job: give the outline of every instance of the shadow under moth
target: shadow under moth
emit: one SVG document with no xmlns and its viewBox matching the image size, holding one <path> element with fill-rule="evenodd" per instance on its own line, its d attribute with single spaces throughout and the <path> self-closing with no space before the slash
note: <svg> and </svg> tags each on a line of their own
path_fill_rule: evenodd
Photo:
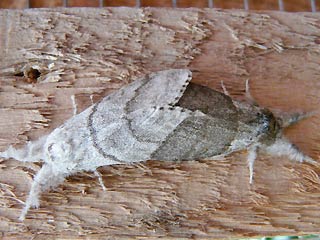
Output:
<svg viewBox="0 0 320 240">
<path fill-rule="evenodd" d="M 183 160 L 210 159 L 214 160 L 227 155 L 236 151 L 247 149 L 251 184 L 253 177 L 253 166 L 258 151 L 264 151 L 272 155 L 279 156 L 285 155 L 293 161 L 316 163 L 312 159 L 301 152 L 281 134 L 284 128 L 300 120 L 304 115 L 295 115 L 276 118 L 268 109 L 262 108 L 255 104 L 249 94 L 248 83 L 246 94 L 249 99 L 248 103 L 232 100 L 223 85 L 224 93 L 219 92 L 190 82 L 192 77 L 191 71 L 185 69 L 172 69 L 154 73 L 133 82 L 107 96 L 81 113 L 74 116 L 52 132 L 36 141 L 30 142 L 22 149 L 16 149 L 11 146 L 5 151 L 0 153 L 0 157 L 11 158 L 27 162 L 43 162 L 42 167 L 34 178 L 30 192 L 19 220 L 24 220 L 30 207 L 38 207 L 41 193 L 62 183 L 66 177 L 81 171 L 93 171 L 99 179 L 101 185 L 105 189 L 101 176 L 97 169 L 102 166 L 116 164 L 126 164 L 150 160 L 164 160 L 168 161 Z"/>
</svg>

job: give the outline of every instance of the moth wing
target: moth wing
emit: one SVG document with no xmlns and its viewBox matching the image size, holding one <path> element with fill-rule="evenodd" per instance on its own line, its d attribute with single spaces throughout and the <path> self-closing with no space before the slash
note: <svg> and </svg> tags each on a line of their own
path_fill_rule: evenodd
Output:
<svg viewBox="0 0 320 240">
<path fill-rule="evenodd" d="M 172 69 L 155 73 L 134 82 L 109 95 L 89 109 L 88 125 L 90 136 L 94 143 L 94 146 L 102 155 L 111 157 L 120 161 L 128 161 L 129 162 L 149 159 L 151 154 L 165 138 L 169 134 L 191 113 L 191 111 L 180 107 L 170 107 L 169 104 L 173 104 L 180 99 L 191 78 L 191 71 L 184 69 Z"/>
<path fill-rule="evenodd" d="M 174 131 L 177 127 L 180 124 L 186 119 L 191 116 L 204 114 L 198 111 L 193 112 L 187 109 L 182 108 L 177 106 L 175 107 L 168 107 L 170 106 L 163 107 L 158 106 L 151 108 L 141 108 L 135 111 L 128 115 L 131 128 L 134 136 L 142 142 L 147 142 L 160 143 L 164 141 L 166 137 Z"/>
<path fill-rule="evenodd" d="M 187 87 L 192 77 L 191 71 L 187 69 L 171 69 L 169 70 L 161 71 L 151 74 L 147 77 L 139 81 L 143 82 L 135 91 L 136 93 L 134 97 L 128 104 L 128 111 L 130 112 L 136 109 L 151 106 L 160 106 L 173 105 L 177 103 L 183 94 Z"/>
<path fill-rule="evenodd" d="M 177 127 L 182 122 L 191 115 L 196 114 L 197 113 L 178 107 L 155 107 L 157 108 L 148 107 L 146 108 L 140 108 L 113 123 L 102 121 L 96 122 L 100 118 L 95 118 L 94 125 L 99 125 L 99 131 L 94 132 L 97 145 L 105 152 L 105 155 L 111 156 L 123 162 L 134 162 L 148 160 L 152 154 L 162 143 Z"/>
</svg>

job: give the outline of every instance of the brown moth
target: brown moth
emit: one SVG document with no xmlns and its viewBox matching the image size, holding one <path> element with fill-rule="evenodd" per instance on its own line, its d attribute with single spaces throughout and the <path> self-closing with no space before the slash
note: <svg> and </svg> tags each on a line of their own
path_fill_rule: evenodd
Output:
<svg viewBox="0 0 320 240">
<path fill-rule="evenodd" d="M 301 152 L 283 136 L 282 130 L 304 116 L 295 116 L 288 118 L 276 118 L 268 109 L 262 108 L 255 104 L 238 102 L 231 99 L 224 87 L 224 94 L 206 87 L 191 83 L 192 73 L 186 69 L 171 69 L 151 74 L 130 84 L 107 96 L 81 113 L 76 115 L 57 128 L 50 134 L 28 144 L 22 149 L 14 149 L 11 145 L 6 152 L 0 153 L 0 157 L 11 158 L 28 162 L 43 162 L 41 170 L 36 174 L 25 206 L 20 217 L 22 221 L 30 207 L 38 207 L 41 193 L 62 183 L 66 177 L 81 171 L 93 171 L 98 177 L 101 184 L 105 190 L 100 174 L 95 170 L 101 166 L 116 164 L 126 164 L 144 161 L 151 159 L 173 161 L 177 160 L 216 159 L 240 150 L 247 149 L 251 184 L 253 176 L 253 166 L 258 150 L 265 151 L 272 155 L 279 156 L 284 155 L 295 161 L 302 162 L 304 161 L 314 163 L 312 159 Z"/>
</svg>

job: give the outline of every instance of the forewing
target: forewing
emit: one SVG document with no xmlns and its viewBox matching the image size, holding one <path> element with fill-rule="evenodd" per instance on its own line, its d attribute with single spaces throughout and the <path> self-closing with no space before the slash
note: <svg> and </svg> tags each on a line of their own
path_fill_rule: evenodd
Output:
<svg viewBox="0 0 320 240">
<path fill-rule="evenodd" d="M 168 70 L 162 71 L 149 75 L 135 92 L 135 95 L 128 104 L 127 110 L 130 112 L 137 110 L 135 109 L 144 108 L 150 106 L 160 106 L 173 105 L 177 103 L 183 94 L 191 79 L 192 75 L 190 71 L 186 69 L 172 69 Z"/>
<path fill-rule="evenodd" d="M 159 107 L 153 108 L 150 107 L 146 108 L 141 108 L 127 115 L 125 115 L 112 123 L 104 121 L 102 115 L 98 112 L 96 112 L 93 122 L 93 126 L 99 126 L 99 131 L 95 131 L 95 138 L 98 145 L 104 151 L 106 155 L 113 156 L 121 161 L 132 162 L 151 159 L 150 158 L 152 154 L 172 132 L 176 129 L 178 125 L 191 115 L 203 113 L 192 112 L 179 107 Z"/>
<path fill-rule="evenodd" d="M 105 98 L 94 106 L 89 117 L 89 127 L 91 133 L 91 137 L 94 141 L 97 148 L 104 156 L 112 156 L 122 162 L 125 161 L 129 162 L 145 160 L 149 159 L 152 153 L 179 124 L 186 118 L 196 113 L 180 107 L 176 107 L 168 106 L 175 104 L 181 97 L 191 79 L 191 71 L 183 69 L 173 69 L 155 73 L 134 82 L 124 87 Z"/>
</svg>

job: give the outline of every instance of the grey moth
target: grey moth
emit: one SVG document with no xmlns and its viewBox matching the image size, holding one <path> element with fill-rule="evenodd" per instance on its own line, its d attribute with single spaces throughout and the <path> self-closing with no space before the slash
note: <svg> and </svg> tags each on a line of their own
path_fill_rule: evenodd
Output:
<svg viewBox="0 0 320 240">
<path fill-rule="evenodd" d="M 125 164 L 150 160 L 164 160 L 171 161 L 180 160 L 215 159 L 243 149 L 248 149 L 248 161 L 251 184 L 253 176 L 253 166 L 258 151 L 264 151 L 272 155 L 279 156 L 284 155 L 295 161 L 315 163 L 312 159 L 301 152 L 283 136 L 282 130 L 286 127 L 299 120 L 303 116 L 297 116 L 282 118 L 276 118 L 268 109 L 262 108 L 252 102 L 247 86 L 247 95 L 250 103 L 245 103 L 232 100 L 223 85 L 224 93 L 219 92 L 190 82 L 192 78 L 192 72 L 186 69 L 172 69 L 154 73 L 133 82 L 107 96 L 81 113 L 74 116 L 52 132 L 36 141 L 30 142 L 22 149 L 16 149 L 11 146 L 5 151 L 0 153 L 0 157 L 11 158 L 27 162 L 43 162 L 42 167 L 34 178 L 25 206 L 19 219 L 24 219 L 30 207 L 38 207 L 41 193 L 62 183 L 66 177 L 81 171 L 94 171 L 104 189 L 101 176 L 96 169 L 101 166 L 116 164 Z"/>
</svg>

